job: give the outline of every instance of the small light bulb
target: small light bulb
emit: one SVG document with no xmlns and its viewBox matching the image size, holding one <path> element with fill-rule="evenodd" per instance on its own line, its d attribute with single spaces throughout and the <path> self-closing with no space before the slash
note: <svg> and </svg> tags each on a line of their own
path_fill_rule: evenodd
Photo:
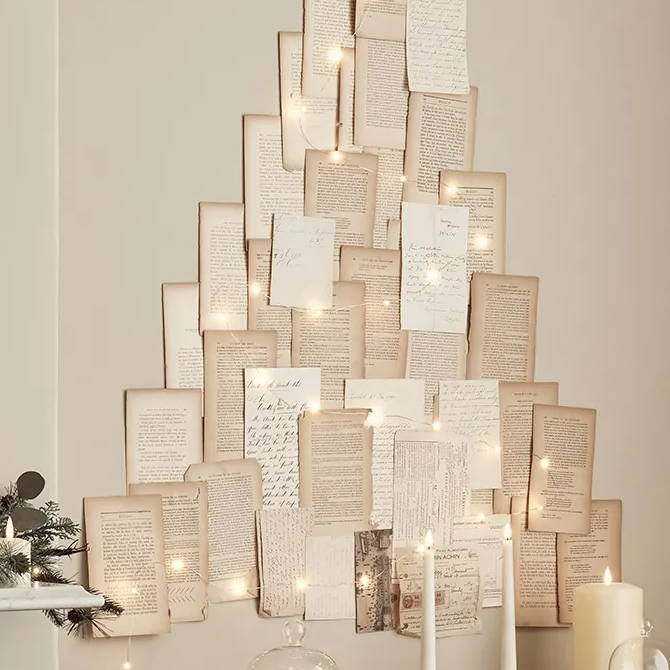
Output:
<svg viewBox="0 0 670 670">
<path fill-rule="evenodd" d="M 542 458 L 540 461 L 540 467 L 545 470 L 549 469 L 550 463 L 549 459 L 545 458 Z"/>
<path fill-rule="evenodd" d="M 544 508 L 543 509 L 543 505 L 539 505 L 537 508 L 537 511 L 542 512 Z"/>
<path fill-rule="evenodd" d="M 401 175 L 400 180 L 400 181 L 404 183 L 407 182 L 407 176 L 405 175 Z"/>
<path fill-rule="evenodd" d="M 441 275 L 439 271 L 435 269 L 430 269 L 427 273 L 427 278 L 430 284 L 435 285 L 439 283 L 441 279 Z"/>
<path fill-rule="evenodd" d="M 257 283 L 252 283 L 250 287 L 250 293 L 255 296 L 259 295 L 261 292 L 261 286 Z"/>
<path fill-rule="evenodd" d="M 390 306 L 391 303 L 390 300 L 386 299 L 384 300 L 383 301 L 383 305 L 387 307 Z"/>
<path fill-rule="evenodd" d="M 383 412 L 378 409 L 373 408 L 366 419 L 365 423 L 367 427 L 376 427 L 381 426 L 384 420 L 384 416 Z"/>
<path fill-rule="evenodd" d="M 133 586 L 130 590 L 131 594 L 135 595 L 138 594 L 139 591 L 137 587 Z"/>
<path fill-rule="evenodd" d="M 483 249 L 487 248 L 489 244 L 489 240 L 487 236 L 482 234 L 480 234 L 475 236 L 474 241 L 474 246 L 479 249 Z"/>
<path fill-rule="evenodd" d="M 495 445 L 494 450 L 497 453 L 501 453 L 501 446 L 499 445 Z"/>
<path fill-rule="evenodd" d="M 122 665 L 122 670 L 131 670 L 132 666 L 133 665 L 129 662 L 131 661 L 125 661 Z"/>
<path fill-rule="evenodd" d="M 486 516 L 484 513 L 480 513 L 478 516 L 478 520 L 482 523 L 484 523 L 486 520 Z"/>
<path fill-rule="evenodd" d="M 312 316 L 316 318 L 321 317 L 323 314 L 323 310 L 319 308 L 313 308 L 311 311 Z"/>
<path fill-rule="evenodd" d="M 340 162 L 343 158 L 342 152 L 338 150 L 334 150 L 330 152 L 331 161 L 336 162 Z"/>
<path fill-rule="evenodd" d="M 37 576 L 41 575 L 42 571 L 41 567 L 36 565 L 32 567 L 31 571 L 33 576 Z"/>
<path fill-rule="evenodd" d="M 435 431 L 439 431 L 441 428 L 441 422 L 436 420 L 432 424 L 432 429 Z"/>
<path fill-rule="evenodd" d="M 172 561 L 172 566 L 173 570 L 178 571 L 180 571 L 184 569 L 185 565 L 184 566 L 184 561 L 180 559 L 176 559 Z"/>
<path fill-rule="evenodd" d="M 328 57 L 331 62 L 335 64 L 339 64 L 343 56 L 343 50 L 338 46 L 332 46 L 328 53 Z"/>
<path fill-rule="evenodd" d="M 366 588 L 370 585 L 371 581 L 370 577 L 366 574 L 363 574 L 360 578 L 359 583 L 361 587 Z"/>
<path fill-rule="evenodd" d="M 453 195 L 457 194 L 458 190 L 458 188 L 454 186 L 448 186 L 446 189 L 448 195 Z"/>
<path fill-rule="evenodd" d="M 296 587 L 298 591 L 304 591 L 307 589 L 308 585 L 305 579 L 298 579 L 296 583 Z"/>
<path fill-rule="evenodd" d="M 310 400 L 307 405 L 307 408 L 310 413 L 318 413 L 320 410 L 320 401 L 316 400 Z"/>
<path fill-rule="evenodd" d="M 308 111 L 306 106 L 304 105 L 300 107 L 300 112 L 304 114 L 305 113 Z"/>
</svg>

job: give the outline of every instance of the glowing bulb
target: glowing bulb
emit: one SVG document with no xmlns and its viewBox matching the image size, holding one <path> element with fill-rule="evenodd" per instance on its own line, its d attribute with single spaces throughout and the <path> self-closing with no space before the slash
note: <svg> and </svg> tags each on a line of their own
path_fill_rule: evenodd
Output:
<svg viewBox="0 0 670 670">
<path fill-rule="evenodd" d="M 307 107 L 303 105 L 303 106 L 300 107 L 300 112 L 304 114 L 305 113 L 307 112 Z"/>
<path fill-rule="evenodd" d="M 430 550 L 434 544 L 434 540 L 433 535 L 431 530 L 428 530 L 425 537 L 424 542 L 427 549 Z"/>
<path fill-rule="evenodd" d="M 316 413 L 320 411 L 320 402 L 317 400 L 310 400 L 307 405 L 307 408 L 310 413 Z"/>
<path fill-rule="evenodd" d="M 335 64 L 339 64 L 343 56 L 343 50 L 338 46 L 333 46 L 328 53 L 328 57 L 331 62 Z"/>
<path fill-rule="evenodd" d="M 542 512 L 544 508 L 543 509 L 543 505 L 539 505 L 537 508 L 537 511 Z"/>
<path fill-rule="evenodd" d="M 607 585 L 611 585 L 613 581 L 613 577 L 610 569 L 609 566 L 607 566 L 603 576 L 603 583 Z"/>
<path fill-rule="evenodd" d="M 488 236 L 481 234 L 475 236 L 474 240 L 474 244 L 476 248 L 480 249 L 484 249 L 488 247 L 489 241 Z"/>
<path fill-rule="evenodd" d="M 133 586 L 130 590 L 131 594 L 135 595 L 139 592 L 137 587 Z"/>
<path fill-rule="evenodd" d="M 441 429 L 441 425 L 440 421 L 437 421 L 437 420 L 432 423 L 432 428 L 434 431 L 438 431 Z"/>
<path fill-rule="evenodd" d="M 242 597 L 248 593 L 245 580 L 241 578 L 234 581 L 231 586 L 231 594 L 237 597 Z"/>
<path fill-rule="evenodd" d="M 384 415 L 382 411 L 378 409 L 373 408 L 366 419 L 365 423 L 368 427 L 372 426 L 373 427 L 381 426 L 384 419 Z"/>
<path fill-rule="evenodd" d="M 549 459 L 545 458 L 542 458 L 540 461 L 540 467 L 545 470 L 549 469 L 550 463 Z"/>
<path fill-rule="evenodd" d="M 261 286 L 257 283 L 252 283 L 250 287 L 250 293 L 255 296 L 259 295 L 261 292 Z"/>
<path fill-rule="evenodd" d="M 33 576 L 37 576 L 41 575 L 42 571 L 41 567 L 39 566 L 33 566 L 31 570 Z"/>
<path fill-rule="evenodd" d="M 512 531 L 510 523 L 506 523 L 504 527 L 504 538 L 509 541 L 512 537 Z"/>
<path fill-rule="evenodd" d="M 361 587 L 365 588 L 369 586 L 371 582 L 370 578 L 367 574 L 363 574 L 360 578 L 359 583 Z"/>
<path fill-rule="evenodd" d="M 453 195 L 457 194 L 458 190 L 458 188 L 454 186 L 448 186 L 446 189 L 448 195 Z"/>
<path fill-rule="evenodd" d="M 430 269 L 427 273 L 427 278 L 429 283 L 434 285 L 440 283 L 441 275 L 439 271 L 435 269 Z"/>
<path fill-rule="evenodd" d="M 390 306 L 391 303 L 390 300 L 386 299 L 383 301 L 383 305 L 387 307 Z"/>
<path fill-rule="evenodd" d="M 267 386 L 269 381 L 268 377 L 262 374 L 255 376 L 253 380 L 254 385 L 258 386 L 259 387 L 263 387 Z"/>
<path fill-rule="evenodd" d="M 131 670 L 132 666 L 132 665 L 129 661 L 125 661 L 122 665 L 122 670 Z"/>
<path fill-rule="evenodd" d="M 11 517 L 8 517 L 6 525 L 5 538 L 10 539 L 14 538 L 14 526 Z"/>
<path fill-rule="evenodd" d="M 496 445 L 494 448 L 494 450 L 496 453 L 500 453 L 501 451 L 501 447 L 500 445 Z"/>
<path fill-rule="evenodd" d="M 337 150 L 334 150 L 330 152 L 330 156 L 333 161 L 335 162 L 339 162 L 341 161 L 343 157 L 342 152 L 341 152 Z"/>
<path fill-rule="evenodd" d="M 180 559 L 176 559 L 172 561 L 172 566 L 173 570 L 178 571 L 180 571 L 184 569 L 185 565 L 184 566 L 184 561 Z"/>
<path fill-rule="evenodd" d="M 407 177 L 406 175 L 402 175 L 400 178 L 400 181 L 404 183 L 407 182 Z"/>
<path fill-rule="evenodd" d="M 320 308 L 316 307 L 311 309 L 311 313 L 313 317 L 317 318 L 323 315 L 323 310 Z"/>
<path fill-rule="evenodd" d="M 480 523 L 484 523 L 486 520 L 486 516 L 484 513 L 480 513 L 478 516 L 478 521 L 479 519 Z"/>
<path fill-rule="evenodd" d="M 296 587 L 298 591 L 304 591 L 306 590 L 308 586 L 307 582 L 303 579 L 298 579 L 296 583 Z"/>
</svg>

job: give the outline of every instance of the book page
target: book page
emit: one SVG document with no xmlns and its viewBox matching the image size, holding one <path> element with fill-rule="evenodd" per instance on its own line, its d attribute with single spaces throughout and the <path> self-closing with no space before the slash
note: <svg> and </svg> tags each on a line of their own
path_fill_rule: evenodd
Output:
<svg viewBox="0 0 670 670">
<path fill-rule="evenodd" d="M 125 609 L 122 616 L 102 616 L 92 630 L 93 637 L 111 637 L 162 634 L 170 632 L 170 624 L 163 535 L 162 501 L 160 495 L 84 498 L 84 505 L 89 583 L 90 587 L 104 594 Z"/>
<path fill-rule="evenodd" d="M 352 535 L 344 536 L 306 536 L 306 566 L 307 588 L 305 592 L 305 620 L 322 620 L 355 619 L 354 571 L 354 540 Z"/>
<path fill-rule="evenodd" d="M 506 261 L 506 173 L 470 172 L 445 170 L 440 173 L 440 204 L 464 207 L 469 208 L 468 249 L 467 263 L 469 279 L 474 272 L 504 273 Z"/>
<path fill-rule="evenodd" d="M 404 151 L 406 133 L 409 90 L 407 84 L 405 48 L 404 42 L 381 40 L 372 40 L 356 37 L 355 53 L 354 141 L 356 145 L 389 148 Z"/>
<path fill-rule="evenodd" d="M 401 204 L 403 181 L 404 151 L 397 149 L 366 147 L 364 153 L 377 155 L 378 159 L 377 189 L 375 207 L 375 218 L 373 236 L 373 247 L 378 248 L 400 248 L 399 243 L 394 246 L 388 246 L 389 236 L 388 232 L 390 219 L 399 219 L 401 214 Z"/>
<path fill-rule="evenodd" d="M 198 283 L 163 283 L 162 288 L 165 388 L 203 388 L 203 350 L 202 339 L 199 329 L 199 287 Z"/>
<path fill-rule="evenodd" d="M 271 238 L 273 216 L 297 214 L 302 214 L 304 198 L 304 174 L 299 171 L 288 171 L 283 168 L 281 121 L 280 116 L 258 115 L 244 115 L 244 182 L 245 228 L 246 238 Z"/>
<path fill-rule="evenodd" d="M 312 508 L 314 517 L 313 535 L 343 535 L 350 536 L 354 531 L 371 530 L 370 519 L 372 508 L 372 429 L 367 422 L 370 412 L 366 409 L 339 409 L 305 413 L 300 417 L 298 425 L 299 437 L 300 507 Z"/>
<path fill-rule="evenodd" d="M 306 154 L 305 185 L 305 202 L 304 215 L 309 216 L 332 218 L 336 221 L 333 255 L 334 264 L 339 265 L 340 249 L 341 245 L 364 246 L 371 246 L 373 239 L 378 160 L 376 156 L 361 153 L 323 152 L 308 150 Z"/>
<path fill-rule="evenodd" d="M 207 482 L 208 518 L 207 532 L 208 544 L 208 568 L 209 600 L 213 603 L 252 598 L 256 597 L 258 588 L 255 528 L 255 512 L 261 508 L 261 472 L 259 463 L 252 459 L 240 459 L 192 465 L 186 474 L 186 481 Z"/>
<path fill-rule="evenodd" d="M 181 481 L 189 464 L 203 460 L 202 410 L 202 393 L 200 389 L 132 389 L 126 391 L 126 484 Z"/>
<path fill-rule="evenodd" d="M 205 387 L 204 448 L 206 462 L 242 458 L 244 449 L 244 368 L 250 366 L 273 367 L 276 363 L 277 334 L 272 331 L 205 331 L 204 337 Z"/>
<path fill-rule="evenodd" d="M 387 226 L 387 236 L 385 248 L 390 249 L 399 250 L 401 246 L 401 222 L 399 218 L 389 218 Z"/>
<path fill-rule="evenodd" d="M 534 381 L 536 324 L 537 320 L 538 278 L 473 272 L 471 284 L 471 301 L 469 343 L 466 374 L 468 379 L 493 378 L 502 381 L 519 381 L 530 382 Z"/>
<path fill-rule="evenodd" d="M 403 191 L 403 201 L 438 203 L 439 177 L 441 170 L 473 170 L 478 89 L 472 86 L 467 95 L 446 95 L 412 92 L 409 98 L 405 174 L 406 178 Z"/>
<path fill-rule="evenodd" d="M 467 208 L 415 203 L 402 203 L 402 269 L 401 292 L 401 328 L 405 330 L 415 330 L 460 333 L 465 334 L 467 329 L 468 289 L 466 273 L 466 256 L 468 225 L 468 212 Z"/>
<path fill-rule="evenodd" d="M 277 332 L 277 366 L 286 367 L 290 366 L 291 352 L 291 337 L 292 325 L 290 308 L 269 305 L 270 289 L 271 249 L 272 241 L 268 239 L 249 239 L 248 244 L 248 281 L 249 287 L 248 330 L 267 330 Z"/>
<path fill-rule="evenodd" d="M 363 531 L 354 535 L 355 551 L 354 561 L 355 565 L 356 633 L 365 633 L 393 629 L 393 611 L 391 595 L 391 560 L 392 532 L 389 528 L 383 530 Z"/>
<path fill-rule="evenodd" d="M 494 495 L 494 489 L 484 488 L 485 489 L 472 488 L 470 496 L 470 516 L 488 516 L 494 513 L 493 499 Z"/>
<path fill-rule="evenodd" d="M 527 383 L 523 382 L 501 382 L 499 387 L 500 403 L 502 459 L 502 484 L 503 494 L 507 496 L 528 496 L 532 450 L 533 416 L 533 404 L 558 405 L 558 384 L 554 382 Z"/>
<path fill-rule="evenodd" d="M 245 329 L 247 320 L 247 275 L 244 227 L 244 206 L 240 204 L 201 202 L 199 206 L 199 279 L 200 295 L 199 304 L 200 330 L 231 329 Z"/>
<path fill-rule="evenodd" d="M 344 152 L 361 152 L 362 148 L 354 145 L 354 103 L 355 81 L 355 49 L 345 47 L 342 51 L 342 58 L 340 63 L 338 105 L 338 131 L 337 150 Z"/>
<path fill-rule="evenodd" d="M 405 20 L 407 0 L 356 0 L 356 36 L 380 40 L 386 40 L 405 41 Z"/>
<path fill-rule="evenodd" d="M 432 530 L 436 548 L 448 548 L 452 542 L 452 525 L 454 520 L 469 514 L 470 485 L 469 462 L 469 441 L 466 437 L 436 432 L 397 432 L 395 440 L 394 467 L 393 531 L 395 548 L 409 547 L 414 548 L 422 542 L 428 530 Z"/>
<path fill-rule="evenodd" d="M 621 500 L 592 500 L 589 535 L 557 534 L 557 549 L 559 622 L 568 624 L 573 622 L 573 607 L 574 589 L 583 584 L 602 583 L 605 572 L 609 568 L 614 582 L 621 582 L 621 546 L 622 504 Z"/>
<path fill-rule="evenodd" d="M 426 92 L 467 94 L 469 87 L 466 44 L 466 16 L 467 4 L 466 0 L 407 0 L 406 42 L 407 46 L 407 62 L 410 90 Z"/>
<path fill-rule="evenodd" d="M 535 404 L 533 408 L 533 449 L 528 502 L 530 530 L 580 534 L 589 534 L 590 520 L 596 414 L 595 410 L 552 405 Z"/>
<path fill-rule="evenodd" d="M 560 625 L 558 621 L 556 533 L 527 531 L 526 498 L 514 496 L 512 500 L 512 535 L 513 545 L 516 621 L 517 627 L 556 627 Z"/>
<path fill-rule="evenodd" d="M 493 489 L 493 514 L 510 514 L 512 506 L 512 496 L 505 495 L 502 489 Z M 527 502 L 527 493 L 526 492 L 523 497 Z"/>
<path fill-rule="evenodd" d="M 293 310 L 293 338 L 292 367 L 321 367 L 321 408 L 330 409 L 343 407 L 344 389 L 344 380 L 350 378 L 359 378 L 364 376 L 364 362 L 365 312 L 364 297 L 365 285 L 359 281 L 339 281 L 333 283 L 333 305 L 332 309 L 314 310 Z"/>
<path fill-rule="evenodd" d="M 282 134 L 283 167 L 287 170 L 303 170 L 305 149 L 310 148 L 317 148 L 321 150 L 334 150 L 336 145 L 337 101 L 333 99 L 304 97 L 301 92 L 303 35 L 299 32 L 279 32 L 280 91 Z"/>
<path fill-rule="evenodd" d="M 310 535 L 312 526 L 312 515 L 311 510 L 300 508 L 268 509 L 264 508 L 257 511 L 257 528 L 259 551 L 259 571 L 261 582 L 259 606 L 259 615 L 270 617 L 302 616 L 305 608 L 305 591 L 307 587 L 306 560 L 306 539 Z"/>
<path fill-rule="evenodd" d="M 320 98 L 336 98 L 338 90 L 337 82 L 338 66 L 343 48 L 352 48 L 354 44 L 354 36 L 355 0 L 304 0 L 304 35 L 302 81 L 302 95 Z"/>
<path fill-rule="evenodd" d="M 400 251 L 343 246 L 341 252 L 340 276 L 341 280 L 364 282 L 365 318 L 365 375 L 355 375 L 360 377 L 385 379 L 403 377 L 406 359 L 407 333 L 400 332 Z"/>
<path fill-rule="evenodd" d="M 320 394 L 320 368 L 261 368 L 247 367 L 245 371 L 244 440 L 244 458 L 255 458 L 261 463 L 263 483 L 263 505 L 275 507 L 297 507 L 299 498 L 298 442 L 298 417 L 306 408 L 318 409 Z"/>
<path fill-rule="evenodd" d="M 170 619 L 173 623 L 202 621 L 207 618 L 207 572 L 208 568 L 207 509 L 207 484 L 192 482 L 169 482 L 149 484 L 131 484 L 129 488 L 130 495 L 161 495 L 166 576 L 169 602 Z"/>
</svg>

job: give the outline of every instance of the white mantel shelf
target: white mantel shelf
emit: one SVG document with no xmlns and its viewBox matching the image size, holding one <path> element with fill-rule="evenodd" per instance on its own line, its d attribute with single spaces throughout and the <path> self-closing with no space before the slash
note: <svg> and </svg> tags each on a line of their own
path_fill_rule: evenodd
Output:
<svg viewBox="0 0 670 670">
<path fill-rule="evenodd" d="M 99 607 L 103 605 L 104 600 L 102 596 L 90 594 L 81 585 L 41 584 L 39 586 L 25 587 L 16 587 L 0 588 L 0 612 L 7 611 L 84 608 Z"/>
</svg>

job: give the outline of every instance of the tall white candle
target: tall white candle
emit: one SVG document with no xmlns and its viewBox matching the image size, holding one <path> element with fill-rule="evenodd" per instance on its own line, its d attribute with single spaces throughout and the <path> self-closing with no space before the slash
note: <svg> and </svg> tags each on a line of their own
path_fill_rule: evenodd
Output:
<svg viewBox="0 0 670 670">
<path fill-rule="evenodd" d="M 430 529 L 425 538 L 425 543 L 423 567 L 422 612 L 421 662 L 421 670 L 436 670 L 436 635 L 435 612 L 435 576 L 434 557 L 433 536 Z"/>
<path fill-rule="evenodd" d="M 608 567 L 603 583 L 581 585 L 575 589 L 573 605 L 574 670 L 608 670 L 611 656 L 617 646 L 627 639 L 640 637 L 643 625 L 643 592 L 641 588 L 628 584 L 611 582 L 611 574 Z"/>
<path fill-rule="evenodd" d="M 10 516 L 7 521 L 5 533 L 5 538 L 0 538 L 0 544 L 4 545 L 12 554 L 22 554 L 27 557 L 28 564 L 30 564 L 31 552 L 31 546 L 29 541 L 14 537 L 14 527 Z M 31 580 L 30 571 L 16 576 L 15 580 L 11 583 L 5 584 L 1 586 L 30 586 Z"/>
<path fill-rule="evenodd" d="M 503 597 L 501 639 L 501 651 L 500 666 L 501 670 L 516 670 L 517 666 L 516 645 L 515 600 L 514 567 L 512 533 L 510 524 L 506 524 L 504 531 L 502 572 L 503 582 Z"/>
</svg>

